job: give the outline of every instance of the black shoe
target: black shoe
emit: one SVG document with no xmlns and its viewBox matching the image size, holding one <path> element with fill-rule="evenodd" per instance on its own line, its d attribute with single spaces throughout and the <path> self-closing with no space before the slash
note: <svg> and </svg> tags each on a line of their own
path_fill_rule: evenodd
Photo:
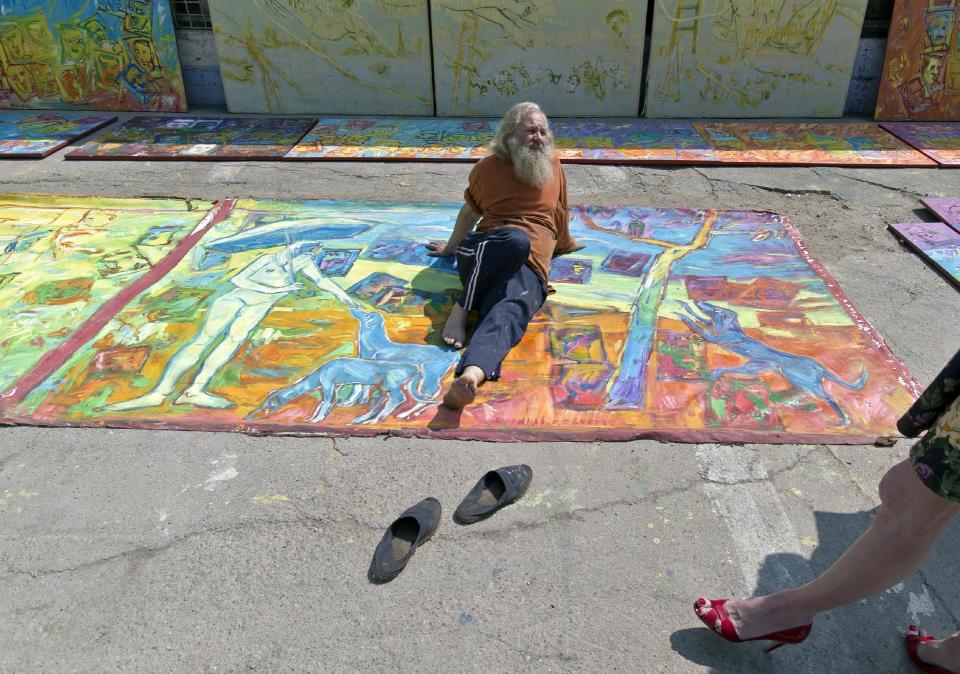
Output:
<svg viewBox="0 0 960 674">
<path fill-rule="evenodd" d="M 456 509 L 453 518 L 458 524 L 472 524 L 485 519 L 501 508 L 514 502 L 524 495 L 532 479 L 532 469 L 527 465 L 522 464 L 500 468 L 489 472 L 481 478 Z"/>
<path fill-rule="evenodd" d="M 394 579 L 405 567 L 419 545 L 428 540 L 435 532 L 439 524 L 441 515 L 441 505 L 434 497 L 428 497 L 405 511 L 390 525 L 376 549 L 368 573 L 369 580 L 376 583 L 385 583 Z"/>
</svg>

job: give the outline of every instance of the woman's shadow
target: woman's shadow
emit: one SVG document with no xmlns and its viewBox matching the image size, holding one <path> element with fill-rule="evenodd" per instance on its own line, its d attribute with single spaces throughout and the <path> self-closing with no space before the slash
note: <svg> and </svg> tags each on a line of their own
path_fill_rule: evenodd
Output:
<svg viewBox="0 0 960 674">
<path fill-rule="evenodd" d="M 951 611 L 942 606 L 933 608 L 939 600 L 931 597 L 930 590 L 936 578 L 935 596 L 946 592 L 952 600 L 957 597 L 955 560 L 960 556 L 960 521 L 959 517 L 942 535 L 921 569 L 901 584 L 864 600 L 820 614 L 816 620 L 810 637 L 801 645 L 786 645 L 770 654 L 764 652 L 761 644 L 730 644 L 696 621 L 691 597 L 689 615 L 695 627 L 678 630 L 671 635 L 671 647 L 678 655 L 717 674 L 738 674 L 749 671 L 808 672 L 889 672 L 912 671 L 902 643 L 907 624 L 919 618 L 930 633 L 940 637 L 954 633 L 960 625 L 951 624 Z M 850 513 L 814 512 L 820 544 L 808 560 L 797 554 L 774 554 L 767 556 L 759 571 L 754 597 L 807 582 L 826 570 L 867 528 L 876 512 Z"/>
</svg>

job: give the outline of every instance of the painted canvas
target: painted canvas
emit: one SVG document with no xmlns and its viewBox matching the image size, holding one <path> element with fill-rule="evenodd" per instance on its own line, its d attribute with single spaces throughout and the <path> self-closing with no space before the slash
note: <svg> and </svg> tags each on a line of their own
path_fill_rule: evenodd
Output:
<svg viewBox="0 0 960 674">
<path fill-rule="evenodd" d="M 931 123 L 889 122 L 880 125 L 885 129 L 897 136 L 935 161 L 940 165 L 945 167 L 960 166 L 960 123 Z"/>
<path fill-rule="evenodd" d="M 36 366 L 42 355 L 60 347 L 77 328 L 117 294 L 152 271 L 202 219 L 210 208 L 210 203 L 170 199 L 121 199 L 17 195 L 0 195 L 0 392 Z"/>
<path fill-rule="evenodd" d="M 900 239 L 907 244 L 923 257 L 949 281 L 960 288 L 960 233 L 943 222 L 925 223 L 897 224 L 889 225 L 889 229 Z"/>
<path fill-rule="evenodd" d="M 0 108 L 129 110 L 134 111 L 186 111 L 186 101 L 173 24 L 167 0 L 0 0 Z"/>
<path fill-rule="evenodd" d="M 480 3 L 470 0 L 434 0 L 430 4 L 438 116 L 499 116 L 513 104 L 525 100 L 537 101 L 548 114 L 568 116 L 637 116 L 639 105 L 648 0 L 598 0 L 588 3 L 571 0 L 492 0 Z"/>
<path fill-rule="evenodd" d="M 427 0 L 355 0 L 340 2 L 325 0 L 209 0 L 228 111 L 245 113 L 372 114 L 429 115 L 434 114 Z"/>
<path fill-rule="evenodd" d="M 102 115 L 74 115 L 51 112 L 0 112 L 0 158 L 20 157 L 25 158 L 43 158 L 71 143 L 115 121 L 117 117 Z"/>
<path fill-rule="evenodd" d="M 271 117 L 178 117 L 138 116 L 102 134 L 67 154 L 66 159 L 101 159 L 242 160 L 273 159 L 282 158 L 313 125 L 314 119 Z"/>
<path fill-rule="evenodd" d="M 321 118 L 303 139 L 286 155 L 285 159 L 306 160 L 326 159 L 419 160 L 464 160 L 475 161 L 487 154 L 486 147 L 494 137 L 498 121 L 481 119 L 471 120 L 455 119 L 379 117 L 355 118 Z"/>
<path fill-rule="evenodd" d="M 555 264 L 552 275 L 556 290 L 505 364 L 502 381 L 482 387 L 478 402 L 453 419 L 437 403 L 459 356 L 438 338 L 441 327 L 460 285 L 451 259 L 427 258 L 423 242 L 447 236 L 459 204 L 241 200 L 165 278 L 138 296 L 41 383 L 9 400 L 6 419 L 24 423 L 350 434 L 383 433 L 514 440 L 656 437 L 690 441 L 856 442 L 893 432 L 895 421 L 917 393 L 910 376 L 806 249 L 794 228 L 780 216 L 761 212 L 601 207 L 573 208 L 572 231 L 585 248 Z"/>
<path fill-rule="evenodd" d="M 807 0 L 659 0 L 654 4 L 650 58 L 644 108 L 645 117 L 838 117 L 842 115 L 868 0 L 833 0 L 818 2 Z"/>
<path fill-rule="evenodd" d="M 925 206 L 945 223 L 960 232 L 960 197 L 955 197 L 937 198 L 927 197 L 920 200 Z"/>
<path fill-rule="evenodd" d="M 734 164 L 824 165 L 891 166 L 937 166 L 934 161 L 876 125 L 868 123 L 804 123 L 800 124 L 722 123 L 698 123 L 694 125 L 713 147 L 720 162 Z"/>
<path fill-rule="evenodd" d="M 493 139 L 499 120 L 475 119 L 399 118 L 323 118 L 284 158 L 296 160 L 338 159 L 474 161 L 488 154 L 487 146 Z M 559 158 L 566 163 L 714 163 L 714 152 L 690 123 L 657 123 L 634 121 L 555 119 L 551 123 Z"/>
<path fill-rule="evenodd" d="M 887 41 L 885 58 L 875 112 L 875 120 L 955 121 L 960 119 L 960 4 L 953 0 L 896 0 Z"/>
</svg>

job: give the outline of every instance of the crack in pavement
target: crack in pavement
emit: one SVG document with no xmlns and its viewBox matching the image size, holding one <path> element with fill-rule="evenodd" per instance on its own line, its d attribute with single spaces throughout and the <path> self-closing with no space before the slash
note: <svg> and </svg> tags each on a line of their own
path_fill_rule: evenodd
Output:
<svg viewBox="0 0 960 674">
<path fill-rule="evenodd" d="M 9 573 L 0 576 L 0 580 L 17 575 L 25 575 L 36 578 L 67 573 L 105 565 L 113 561 L 131 558 L 147 561 L 156 557 L 176 545 L 192 539 L 211 534 L 229 533 L 257 527 L 262 525 L 293 524 L 304 524 L 308 522 L 312 525 L 325 519 L 304 515 L 300 519 L 252 519 L 230 526 L 209 528 L 189 532 L 171 539 L 161 545 L 154 546 L 142 545 L 107 556 L 85 562 L 67 568 L 29 569 L 18 569 L 7 564 Z"/>
<path fill-rule="evenodd" d="M 17 451 L 9 455 L 0 459 L 0 472 L 5 468 L 7 464 L 12 462 L 19 457 L 22 451 Z"/>
<path fill-rule="evenodd" d="M 710 184 L 716 182 L 731 185 L 739 185 L 756 189 L 767 192 L 788 195 L 813 195 L 828 196 L 837 201 L 844 200 L 841 196 L 830 190 L 815 189 L 811 188 L 795 189 L 782 188 L 771 186 L 767 186 L 721 178 L 710 177 L 697 167 L 690 167 L 697 173 L 706 179 Z"/>
<path fill-rule="evenodd" d="M 822 172 L 840 178 L 862 183 L 881 188 L 885 190 L 910 194 L 916 197 L 924 197 L 928 195 L 922 194 L 906 188 L 899 187 L 895 187 L 881 183 L 836 172 L 820 167 L 813 169 L 818 175 Z"/>
</svg>

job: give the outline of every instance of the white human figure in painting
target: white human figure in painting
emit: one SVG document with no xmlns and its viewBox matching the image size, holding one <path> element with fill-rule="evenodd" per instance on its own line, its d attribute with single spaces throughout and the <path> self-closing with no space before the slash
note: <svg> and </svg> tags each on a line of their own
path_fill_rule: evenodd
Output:
<svg viewBox="0 0 960 674">
<path fill-rule="evenodd" d="M 360 304 L 320 271 L 315 259 L 322 250 L 322 243 L 301 241 L 289 245 L 276 252 L 261 255 L 230 279 L 234 287 L 211 301 L 201 328 L 169 361 L 159 381 L 150 392 L 133 399 L 104 406 L 109 411 L 124 411 L 161 405 L 173 392 L 181 376 L 202 361 L 202 366 L 187 389 L 175 399 L 173 403 L 218 409 L 232 408 L 233 402 L 205 390 L 217 373 L 233 356 L 261 321 L 281 299 L 305 287 L 294 279 L 300 271 L 320 289 L 326 291 L 348 307 L 359 308 Z"/>
</svg>

